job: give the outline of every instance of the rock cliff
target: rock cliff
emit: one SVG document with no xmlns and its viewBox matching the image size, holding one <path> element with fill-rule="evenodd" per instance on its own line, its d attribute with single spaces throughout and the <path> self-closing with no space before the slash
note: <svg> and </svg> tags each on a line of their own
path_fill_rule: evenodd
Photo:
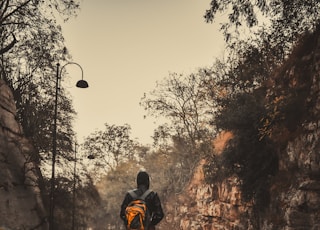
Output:
<svg viewBox="0 0 320 230">
<path fill-rule="evenodd" d="M 16 120 L 16 108 L 12 93 L 8 86 L 0 78 L 0 229 L 5 228 L 14 230 L 27 229 L 48 229 L 46 222 L 46 211 L 44 207 L 40 186 L 39 185 L 42 179 L 40 171 L 34 162 L 35 152 L 31 143 L 23 136 L 23 132 L 21 127 Z"/>
<path fill-rule="evenodd" d="M 277 150 L 279 161 L 278 173 L 271 179 L 270 194 L 270 200 L 266 209 L 262 212 L 253 208 L 252 202 L 244 202 L 241 197 L 238 177 L 227 178 L 222 181 L 217 181 L 207 184 L 204 179 L 203 166 L 206 162 L 205 158 L 200 162 L 192 180 L 183 194 L 175 195 L 171 198 L 171 202 L 165 203 L 167 214 L 164 226 L 169 226 L 173 229 L 183 229 L 228 230 L 232 229 L 243 230 L 254 229 L 277 230 L 281 229 L 290 230 L 320 230 L 320 224 L 320 35 L 319 31 L 313 37 L 314 44 L 309 43 L 293 54 L 279 71 L 282 75 L 273 77 L 274 81 L 267 91 L 266 98 L 278 91 L 284 92 L 283 87 L 295 88 L 296 96 L 299 97 L 300 87 L 308 88 L 303 97 L 303 105 L 307 106 L 305 115 L 294 119 L 296 128 L 292 130 L 283 128 L 273 132 L 273 138 L 280 143 Z M 218 152 L 224 150 L 221 144 L 215 148 Z M 281 82 L 277 77 L 285 79 L 288 84 Z M 232 138 L 231 134 L 225 141 Z M 295 108 L 292 112 L 296 112 Z"/>
</svg>

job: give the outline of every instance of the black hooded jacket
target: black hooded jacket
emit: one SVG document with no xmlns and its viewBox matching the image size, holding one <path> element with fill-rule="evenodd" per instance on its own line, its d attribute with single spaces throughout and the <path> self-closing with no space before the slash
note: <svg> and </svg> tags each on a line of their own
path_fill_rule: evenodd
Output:
<svg viewBox="0 0 320 230">
<path fill-rule="evenodd" d="M 159 197 L 156 192 L 152 191 L 151 191 L 147 197 L 145 199 L 146 204 L 151 216 L 151 225 L 156 225 L 163 219 L 164 215 Z M 143 195 L 145 191 L 149 189 L 149 178 L 148 174 L 144 172 L 145 173 L 139 173 L 137 177 L 137 183 L 138 187 L 133 191 L 138 195 L 136 196 L 140 196 Z M 133 199 L 129 193 L 128 194 L 127 192 L 121 206 L 120 217 L 125 223 L 125 210 L 126 208 Z"/>
</svg>

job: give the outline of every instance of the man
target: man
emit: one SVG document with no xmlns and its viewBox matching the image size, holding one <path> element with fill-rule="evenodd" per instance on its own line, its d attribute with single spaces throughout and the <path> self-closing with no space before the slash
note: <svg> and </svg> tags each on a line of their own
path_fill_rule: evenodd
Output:
<svg viewBox="0 0 320 230">
<path fill-rule="evenodd" d="M 161 221 L 164 216 L 160 200 L 156 192 L 151 191 L 146 197 L 145 200 L 147 207 L 148 210 L 150 214 L 150 222 L 149 226 L 147 230 L 155 230 L 155 225 L 156 225 Z M 149 188 L 149 177 L 148 173 L 144 171 L 140 171 L 137 175 L 137 188 L 133 192 L 139 197 L 145 193 Z M 130 202 L 133 201 L 133 197 L 128 192 L 125 197 L 121 206 L 120 217 L 124 222 L 125 224 L 126 222 L 125 211 Z"/>
</svg>

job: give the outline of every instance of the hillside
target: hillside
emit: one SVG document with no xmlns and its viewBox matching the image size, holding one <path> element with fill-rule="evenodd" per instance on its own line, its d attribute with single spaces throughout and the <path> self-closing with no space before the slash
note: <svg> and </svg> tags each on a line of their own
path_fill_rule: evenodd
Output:
<svg viewBox="0 0 320 230">
<path fill-rule="evenodd" d="M 252 229 L 298 229 L 303 230 L 314 229 L 320 229 L 320 142 L 319 138 L 320 130 L 320 29 L 313 34 L 304 36 L 284 64 L 276 70 L 266 83 L 256 91 L 263 92 L 263 105 L 269 108 L 262 132 L 271 139 L 276 160 L 274 164 L 278 167 L 264 176 L 258 174 L 264 171 L 260 168 L 266 165 L 257 156 L 251 167 L 260 170 L 251 172 L 251 179 L 260 177 L 260 181 L 255 181 L 255 185 L 250 185 L 254 192 L 241 189 L 245 183 L 234 174 L 227 177 L 217 176 L 224 167 L 214 168 L 210 160 L 219 158 L 226 149 L 230 141 L 237 137 L 231 133 L 224 132 L 213 142 L 215 149 L 211 159 L 202 159 L 187 188 L 183 194 L 173 195 L 165 205 L 167 212 L 167 218 L 161 229 L 210 229 L 214 230 L 231 229 L 247 230 Z M 251 194 L 251 199 L 244 199 L 243 192 Z M 211 175 L 209 182 L 205 178 L 209 168 Z M 257 193 L 264 194 L 259 197 Z M 256 186 L 261 186 L 258 190 Z"/>
</svg>

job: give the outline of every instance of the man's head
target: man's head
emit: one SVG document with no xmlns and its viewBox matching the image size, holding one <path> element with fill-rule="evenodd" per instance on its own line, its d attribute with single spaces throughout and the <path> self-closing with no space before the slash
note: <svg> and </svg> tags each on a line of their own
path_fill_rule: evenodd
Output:
<svg viewBox="0 0 320 230">
<path fill-rule="evenodd" d="M 146 186 L 148 190 L 149 188 L 149 177 L 148 173 L 144 171 L 140 171 L 137 176 L 137 185 L 138 187 L 142 185 Z"/>
</svg>

